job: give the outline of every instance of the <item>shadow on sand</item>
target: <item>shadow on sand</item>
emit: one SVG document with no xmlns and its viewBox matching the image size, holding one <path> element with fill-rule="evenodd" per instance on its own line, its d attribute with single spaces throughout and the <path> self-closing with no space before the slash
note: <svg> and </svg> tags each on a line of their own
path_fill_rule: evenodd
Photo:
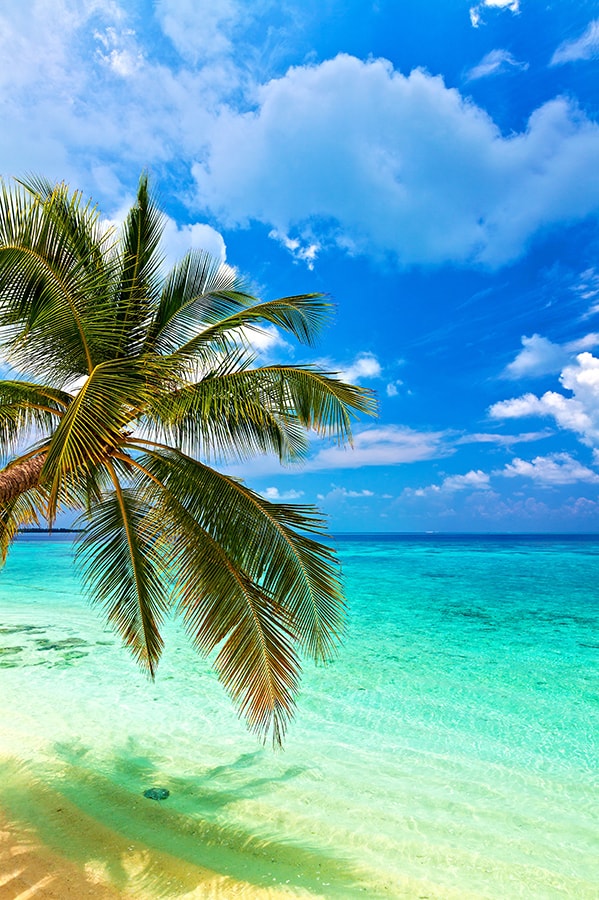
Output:
<svg viewBox="0 0 599 900">
<path fill-rule="evenodd" d="M 88 748 L 75 744 L 56 746 L 47 766 L 27 764 L 12 759 L 0 762 L 3 810 L 10 827 L 61 858 L 96 885 L 96 895 L 147 898 L 208 897 L 212 898 L 301 896 L 328 897 L 378 897 L 366 874 L 330 850 L 277 832 L 271 797 L 270 816 L 250 829 L 235 812 L 235 805 L 249 801 L 259 804 L 262 797 L 275 791 L 279 783 L 295 779 L 305 768 L 276 766 L 276 774 L 264 776 L 264 752 L 243 754 L 229 764 L 208 768 L 198 773 L 176 778 L 162 775 L 153 760 L 131 744 L 108 760 L 99 763 Z M 145 799 L 142 792 L 153 785 L 168 789 L 170 796 L 162 802 Z M 26 896 L 44 898 L 53 894 L 33 891 Z M 101 885 L 111 893 L 99 893 Z"/>
</svg>

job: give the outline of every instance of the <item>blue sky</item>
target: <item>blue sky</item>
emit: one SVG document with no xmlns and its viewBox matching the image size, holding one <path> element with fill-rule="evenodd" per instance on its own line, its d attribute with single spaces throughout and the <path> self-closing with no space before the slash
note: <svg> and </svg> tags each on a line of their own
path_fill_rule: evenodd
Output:
<svg viewBox="0 0 599 900">
<path fill-rule="evenodd" d="M 0 172 L 6 177 L 35 173 L 68 182 L 94 197 L 108 218 L 118 221 L 132 198 L 141 168 L 148 168 L 167 215 L 164 250 L 173 261 L 192 246 L 205 246 L 247 275 L 255 292 L 266 298 L 316 290 L 330 293 L 337 306 L 336 318 L 316 349 L 308 352 L 269 331 L 261 341 L 265 361 L 317 362 L 379 392 L 380 417 L 356 424 L 354 450 L 316 443 L 305 467 L 284 470 L 265 457 L 233 471 L 266 496 L 319 504 L 334 531 L 598 531 L 599 520 L 599 3 L 562 0 L 401 0 L 276 0 L 138 0 L 25 0 L 0 4 L 1 112 Z"/>
</svg>

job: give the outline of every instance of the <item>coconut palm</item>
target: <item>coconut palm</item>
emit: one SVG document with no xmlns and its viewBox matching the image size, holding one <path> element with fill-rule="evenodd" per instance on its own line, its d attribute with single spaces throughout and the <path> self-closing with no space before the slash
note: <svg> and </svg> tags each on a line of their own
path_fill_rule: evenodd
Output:
<svg viewBox="0 0 599 900">
<path fill-rule="evenodd" d="M 248 293 L 235 270 L 200 251 L 191 251 L 164 277 L 160 247 L 163 218 L 142 175 L 136 201 L 119 233 L 103 226 L 97 208 L 66 187 L 37 179 L 0 188 L 0 333 L 6 358 L 22 377 L 0 381 L 0 439 L 6 466 L 0 473 L 0 546 L 3 562 L 20 527 L 54 523 L 59 512 L 81 512 L 77 557 L 87 590 L 143 668 L 154 678 L 163 646 L 162 627 L 167 614 L 178 614 L 199 653 L 210 656 L 221 680 L 252 729 L 280 744 L 294 705 L 303 653 L 323 662 L 336 650 L 342 628 L 344 604 L 335 554 L 317 538 L 325 533 L 323 521 L 315 507 L 270 502 L 214 466 L 274 452 L 283 464 L 303 459 L 308 451 L 307 429 L 344 443 L 351 441 L 351 421 L 357 412 L 374 412 L 371 392 L 343 382 L 313 366 L 257 365 L 251 342 L 255 330 L 272 325 L 310 345 L 330 313 L 330 304 L 318 293 L 261 302 Z"/>
</svg>

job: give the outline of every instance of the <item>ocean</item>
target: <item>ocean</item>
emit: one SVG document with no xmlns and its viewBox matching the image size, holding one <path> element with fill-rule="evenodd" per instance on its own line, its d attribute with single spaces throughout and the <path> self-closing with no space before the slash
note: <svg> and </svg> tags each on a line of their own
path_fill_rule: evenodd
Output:
<svg viewBox="0 0 599 900">
<path fill-rule="evenodd" d="M 306 662 L 297 709 L 283 751 L 275 752 L 247 732 L 206 661 L 197 657 L 175 622 L 168 628 L 166 649 L 155 683 L 150 683 L 83 596 L 72 561 L 72 541 L 64 536 L 20 538 L 0 578 L 0 810 L 9 822 L 87 873 L 91 884 L 111 884 L 119 896 L 142 898 L 316 897 L 321 898 L 599 898 L 599 536 L 344 535 L 336 537 L 349 607 L 346 635 L 338 656 L 323 668 Z M 151 786 L 168 789 L 169 797 L 159 802 L 142 796 Z M 0 875 L 0 897 L 10 898 L 10 881 Z"/>
</svg>

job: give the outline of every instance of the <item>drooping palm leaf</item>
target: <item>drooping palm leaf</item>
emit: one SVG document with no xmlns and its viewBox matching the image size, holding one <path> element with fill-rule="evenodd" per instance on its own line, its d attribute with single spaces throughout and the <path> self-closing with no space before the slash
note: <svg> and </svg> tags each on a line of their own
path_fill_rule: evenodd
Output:
<svg viewBox="0 0 599 900">
<path fill-rule="evenodd" d="M 134 490 L 121 487 L 115 470 L 112 469 L 114 492 L 94 503 L 87 518 L 85 532 L 77 547 L 77 558 L 86 585 L 93 602 L 103 606 L 108 621 L 118 632 L 141 666 L 154 678 L 163 645 L 160 628 L 169 605 L 168 587 L 169 578 L 160 541 L 153 535 L 147 535 L 145 523 L 152 510 Z"/>
<path fill-rule="evenodd" d="M 344 607 L 335 555 L 329 547 L 311 538 L 307 534 L 324 534 L 324 522 L 314 507 L 271 503 L 237 481 L 175 450 L 149 447 L 139 461 L 167 489 L 171 503 L 177 502 L 187 510 L 200 528 L 208 532 L 232 561 L 270 596 L 275 597 L 290 618 L 291 626 L 308 653 L 318 661 L 323 661 L 335 654 L 343 627 Z"/>
<path fill-rule="evenodd" d="M 46 434 L 55 426 L 64 413 L 72 398 L 68 393 L 51 387 L 23 381 L 5 380 L 0 382 L 0 445 L 5 452 L 13 450 L 16 444 L 29 437 L 32 430 Z"/>
</svg>

